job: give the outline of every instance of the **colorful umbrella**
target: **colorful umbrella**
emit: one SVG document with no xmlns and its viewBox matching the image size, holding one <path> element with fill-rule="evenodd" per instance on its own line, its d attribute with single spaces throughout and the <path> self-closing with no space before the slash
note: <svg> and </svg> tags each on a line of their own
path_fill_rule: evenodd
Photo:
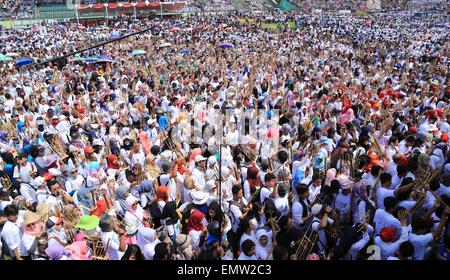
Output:
<svg viewBox="0 0 450 280">
<path fill-rule="evenodd" d="M 220 47 L 224 49 L 229 49 L 234 48 L 233 44 L 229 43 L 224 43 L 220 44 Z"/>
<path fill-rule="evenodd" d="M 16 62 L 16 66 L 19 67 L 33 63 L 33 59 L 29 58 L 20 58 L 22 59 L 18 59 Z"/>
<path fill-rule="evenodd" d="M 140 55 L 148 53 L 147 52 L 143 50 L 134 50 L 133 52 L 132 50 L 132 55 Z"/>
<path fill-rule="evenodd" d="M 10 57 L 6 56 L 2 54 L 0 54 L 0 61 L 7 61 L 14 60 Z"/>
<path fill-rule="evenodd" d="M 169 29 L 169 32 L 177 32 L 181 30 L 179 27 L 173 27 Z"/>
<path fill-rule="evenodd" d="M 87 63 L 93 63 L 98 62 L 99 59 L 94 57 L 86 57 L 88 58 L 84 58 L 83 61 Z"/>
<path fill-rule="evenodd" d="M 190 53 L 191 51 L 191 49 L 189 48 L 185 48 L 177 52 L 179 53 L 186 54 L 186 53 Z"/>
<path fill-rule="evenodd" d="M 113 62 L 113 59 L 110 57 L 106 55 L 100 55 L 97 59 L 99 60 L 96 62 Z"/>
</svg>

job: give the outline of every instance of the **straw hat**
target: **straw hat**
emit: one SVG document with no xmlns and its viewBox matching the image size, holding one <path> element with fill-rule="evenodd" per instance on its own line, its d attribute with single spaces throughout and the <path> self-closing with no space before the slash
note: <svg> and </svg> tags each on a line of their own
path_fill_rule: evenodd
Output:
<svg viewBox="0 0 450 280">
<path fill-rule="evenodd" d="M 38 222 L 38 220 L 39 222 L 41 217 L 37 214 L 33 212 L 29 211 L 27 211 L 24 216 L 23 225 L 27 225 Z"/>
<path fill-rule="evenodd" d="M 49 207 L 46 203 L 40 203 L 42 204 L 38 204 L 36 208 L 36 214 L 41 218 L 44 220 L 46 220 L 46 218 L 45 217 L 49 215 L 50 208 Z"/>
</svg>

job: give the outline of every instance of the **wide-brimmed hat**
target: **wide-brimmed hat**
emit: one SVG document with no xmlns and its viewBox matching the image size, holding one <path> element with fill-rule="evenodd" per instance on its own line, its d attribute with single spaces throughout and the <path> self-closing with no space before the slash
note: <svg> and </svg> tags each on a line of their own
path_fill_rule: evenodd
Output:
<svg viewBox="0 0 450 280">
<path fill-rule="evenodd" d="M 75 228 L 78 228 L 84 230 L 92 230 L 96 228 L 99 224 L 99 217 L 94 215 L 85 215 L 81 217 L 79 221 L 75 226 Z"/>
<path fill-rule="evenodd" d="M 50 208 L 49 208 L 48 204 L 44 203 L 41 203 L 36 206 L 36 214 L 40 216 L 41 218 L 45 216 L 45 215 L 49 215 Z"/>
<path fill-rule="evenodd" d="M 194 191 L 190 193 L 191 199 L 192 197 L 192 202 L 197 205 L 202 205 L 206 203 L 209 197 L 209 194 L 202 191 Z"/>
<path fill-rule="evenodd" d="M 27 211 L 24 216 L 24 219 L 22 223 L 24 225 L 28 225 L 40 221 L 41 217 L 37 214 L 33 212 L 29 211 Z"/>
</svg>

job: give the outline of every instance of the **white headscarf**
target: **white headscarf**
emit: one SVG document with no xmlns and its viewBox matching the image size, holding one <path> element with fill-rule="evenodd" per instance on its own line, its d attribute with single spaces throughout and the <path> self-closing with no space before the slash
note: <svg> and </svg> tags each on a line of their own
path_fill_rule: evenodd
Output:
<svg viewBox="0 0 450 280">
<path fill-rule="evenodd" d="M 154 229 L 141 227 L 138 231 L 137 236 L 137 245 L 140 247 L 143 254 L 147 261 L 148 260 L 152 260 L 155 253 L 154 249 L 156 245 L 160 242 L 156 235 L 156 231 Z"/>
<path fill-rule="evenodd" d="M 444 164 L 445 160 L 443 153 L 441 149 L 435 149 L 430 157 L 430 160 L 429 160 L 431 168 L 433 169 L 441 167 Z"/>
<path fill-rule="evenodd" d="M 267 260 L 268 257 L 272 248 L 272 236 L 263 228 L 261 228 L 257 230 L 256 235 L 256 256 L 258 260 Z M 261 237 L 263 237 L 264 236 L 268 238 L 268 242 L 266 246 L 262 246 L 259 241 Z"/>
</svg>

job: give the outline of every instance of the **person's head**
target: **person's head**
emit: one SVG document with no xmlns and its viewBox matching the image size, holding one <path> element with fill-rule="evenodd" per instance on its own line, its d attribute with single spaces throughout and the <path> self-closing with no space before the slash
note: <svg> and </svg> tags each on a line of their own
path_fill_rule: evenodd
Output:
<svg viewBox="0 0 450 280">
<path fill-rule="evenodd" d="M 232 190 L 233 198 L 236 200 L 238 200 L 242 198 L 243 197 L 243 193 L 242 186 L 238 184 L 236 184 L 232 186 Z"/>
<path fill-rule="evenodd" d="M 21 153 L 20 153 L 17 159 L 18 163 L 22 165 L 22 166 L 26 166 L 26 165 L 28 161 L 28 154 L 24 152 L 23 152 Z"/>
<path fill-rule="evenodd" d="M 57 196 L 59 195 L 61 190 L 62 190 L 59 184 L 56 180 L 51 180 L 47 183 L 47 187 L 48 187 L 50 191 L 53 196 Z"/>
<path fill-rule="evenodd" d="M 408 171 L 408 167 L 404 165 L 398 165 L 397 168 L 397 173 L 398 177 L 402 178 L 403 177 L 407 175 Z"/>
<path fill-rule="evenodd" d="M 322 182 L 322 181 L 319 174 L 314 174 L 312 179 L 312 183 L 316 186 L 320 186 Z"/>
<path fill-rule="evenodd" d="M 308 198 L 310 194 L 309 189 L 306 184 L 299 184 L 299 185 L 296 189 L 300 200 L 304 200 Z"/>
<path fill-rule="evenodd" d="M 270 188 L 276 187 L 275 186 L 277 180 L 277 177 L 272 173 L 267 173 L 264 178 L 265 182 L 265 186 L 269 187 Z"/>
<path fill-rule="evenodd" d="M 288 260 L 289 258 L 289 253 L 287 249 L 283 246 L 279 245 L 280 246 L 275 247 L 272 254 L 274 260 Z"/>
<path fill-rule="evenodd" d="M 383 169 L 382 167 L 378 165 L 375 165 L 371 167 L 371 171 L 370 171 L 372 176 L 377 177 L 379 176 Z"/>
<path fill-rule="evenodd" d="M 204 169 L 206 168 L 206 164 L 207 158 L 204 157 L 200 155 L 197 155 L 195 158 L 195 162 L 197 166 L 199 166 Z"/>
<path fill-rule="evenodd" d="M 4 209 L 4 213 L 6 218 L 11 222 L 16 222 L 18 218 L 19 210 L 17 206 L 10 204 L 12 205 L 7 205 Z"/>
<path fill-rule="evenodd" d="M 162 242 L 155 245 L 155 253 L 153 259 L 156 260 L 168 260 L 169 258 L 170 248 L 169 244 L 165 242 Z"/>
<path fill-rule="evenodd" d="M 113 223 L 114 219 L 113 216 L 110 215 L 106 213 L 104 213 L 100 218 L 99 226 L 102 232 L 112 232 L 113 230 Z"/>
<path fill-rule="evenodd" d="M 413 233 L 418 234 L 425 234 L 428 229 L 428 226 L 426 220 L 422 217 L 414 216 L 411 223 L 412 231 Z"/>
<path fill-rule="evenodd" d="M 392 213 L 395 209 L 397 202 L 397 200 L 393 197 L 386 197 L 384 200 L 384 206 L 386 211 L 390 213 Z"/>
<path fill-rule="evenodd" d="M 409 241 L 404 241 L 404 242 L 400 244 L 398 251 L 396 253 L 400 260 L 406 260 L 413 256 L 415 251 L 413 244 L 408 240 Z"/>
<path fill-rule="evenodd" d="M 140 248 L 136 245 L 132 244 L 127 246 L 127 249 L 124 254 L 121 260 L 145 260 Z"/>
<path fill-rule="evenodd" d="M 244 241 L 241 246 L 242 247 L 242 251 L 246 256 L 250 257 L 254 255 L 256 251 L 256 245 L 252 240 L 248 239 Z"/>
<path fill-rule="evenodd" d="M 382 173 L 380 176 L 380 182 L 383 187 L 388 188 L 391 186 L 392 180 L 392 176 L 388 173 Z"/>
<path fill-rule="evenodd" d="M 398 153 L 397 153 L 393 155 L 393 161 L 395 164 L 399 164 L 400 163 L 402 159 L 402 155 Z"/>
</svg>

